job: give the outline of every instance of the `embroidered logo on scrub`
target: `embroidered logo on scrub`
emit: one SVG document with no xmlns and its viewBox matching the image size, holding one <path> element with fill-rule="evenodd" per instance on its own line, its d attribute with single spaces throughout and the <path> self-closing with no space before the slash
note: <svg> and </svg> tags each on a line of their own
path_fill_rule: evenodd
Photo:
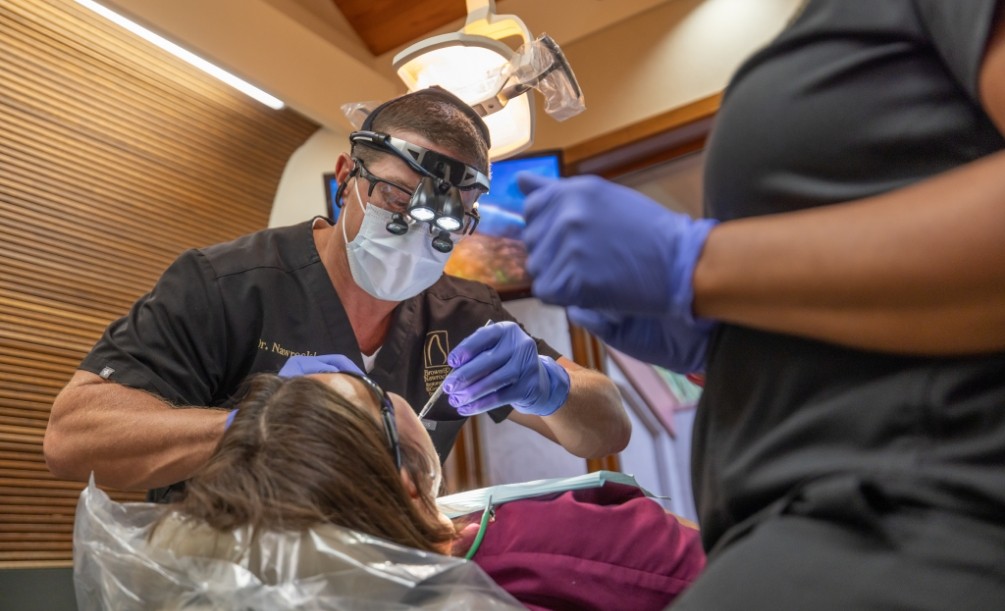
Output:
<svg viewBox="0 0 1005 611">
<path fill-rule="evenodd" d="M 440 330 L 427 332 L 424 348 L 424 381 L 426 392 L 431 395 L 451 370 L 447 362 L 447 357 L 451 349 L 447 331 Z"/>
</svg>

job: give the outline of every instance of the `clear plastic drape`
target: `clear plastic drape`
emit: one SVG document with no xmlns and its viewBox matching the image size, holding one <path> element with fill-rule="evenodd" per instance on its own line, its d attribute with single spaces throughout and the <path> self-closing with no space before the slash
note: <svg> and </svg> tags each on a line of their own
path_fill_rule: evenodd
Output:
<svg viewBox="0 0 1005 611">
<path fill-rule="evenodd" d="M 172 514 L 150 538 L 152 526 L 165 510 L 165 505 L 114 502 L 91 482 L 81 495 L 77 509 L 74 536 L 74 575 L 78 607 L 83 611 L 106 609 L 126 610 L 169 609 L 240 609 L 244 610 L 399 609 L 523 609 L 521 605 L 498 586 L 473 562 L 394 545 L 357 532 L 328 525 L 300 533 L 264 533 L 252 540 L 246 531 L 220 533 Z"/>
</svg>

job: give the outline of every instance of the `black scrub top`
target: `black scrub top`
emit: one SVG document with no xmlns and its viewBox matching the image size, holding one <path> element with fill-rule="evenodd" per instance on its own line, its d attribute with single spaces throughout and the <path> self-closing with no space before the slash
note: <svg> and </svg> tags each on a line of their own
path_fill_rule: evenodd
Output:
<svg viewBox="0 0 1005 611">
<path fill-rule="evenodd" d="M 812 0 L 785 31 L 741 66 L 728 87 L 707 150 L 705 190 L 709 216 L 727 220 L 834 204 L 883 194 L 1005 149 L 1005 140 L 980 105 L 977 88 L 978 73 L 996 7 L 994 0 Z M 929 358 L 866 351 L 724 323 L 712 339 L 705 390 L 695 421 L 692 474 L 704 541 L 709 550 L 731 528 L 764 513 L 765 508 L 804 487 L 839 477 L 854 477 L 898 503 L 943 508 L 997 521 L 1005 514 L 1005 353 Z"/>
<path fill-rule="evenodd" d="M 296 225 L 257 232 L 227 243 L 184 252 L 164 273 L 152 291 L 138 300 L 126 316 L 112 323 L 79 367 L 116 383 L 153 393 L 178 406 L 229 406 L 244 379 L 255 372 L 277 372 L 291 355 L 343 354 L 364 370 L 361 353 L 345 312 L 315 246 L 312 229 L 314 220 Z M 450 351 L 487 321 L 514 321 L 495 291 L 485 285 L 444 275 L 430 288 L 396 307 L 393 324 L 369 374 L 386 391 L 401 394 L 417 412 L 450 370 L 445 360 Z M 427 417 L 429 431 L 441 460 L 445 460 L 466 418 L 458 416 L 443 395 Z M 539 339 L 538 353 L 558 359 L 560 354 Z M 512 407 L 502 407 L 488 413 L 497 422 L 506 418 Z M 160 501 L 164 493 L 153 493 L 150 498 Z"/>
</svg>

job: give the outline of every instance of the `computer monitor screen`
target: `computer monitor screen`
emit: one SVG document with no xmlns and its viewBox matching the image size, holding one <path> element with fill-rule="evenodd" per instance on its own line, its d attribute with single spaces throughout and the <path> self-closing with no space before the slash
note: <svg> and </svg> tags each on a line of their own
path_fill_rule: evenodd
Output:
<svg viewBox="0 0 1005 611">
<path fill-rule="evenodd" d="M 335 197 L 338 187 L 338 183 L 335 172 L 330 173 L 324 173 L 323 177 L 325 192 L 326 212 L 328 217 L 333 221 L 337 220 L 341 208 L 336 204 Z"/>
<path fill-rule="evenodd" d="M 447 274 L 483 282 L 495 288 L 505 300 L 529 295 L 531 281 L 525 266 L 527 253 L 519 234 L 525 225 L 523 215 L 524 197 L 517 185 L 516 176 L 518 172 L 528 172 L 556 179 L 562 175 L 561 151 L 544 151 L 517 156 L 493 162 L 491 166 L 491 190 L 479 199 L 479 213 L 481 218 L 476 232 L 457 243 L 446 267 Z"/>
</svg>

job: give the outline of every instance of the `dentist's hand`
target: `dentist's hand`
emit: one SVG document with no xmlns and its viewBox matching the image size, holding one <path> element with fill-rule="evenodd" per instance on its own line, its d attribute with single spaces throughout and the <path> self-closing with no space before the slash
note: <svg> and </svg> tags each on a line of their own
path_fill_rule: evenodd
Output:
<svg viewBox="0 0 1005 611">
<path fill-rule="evenodd" d="M 286 378 L 319 373 L 336 373 L 347 371 L 361 375 L 364 375 L 357 365 L 344 355 L 333 354 L 314 356 L 296 355 L 289 358 L 279 371 L 278 376 Z"/>
<path fill-rule="evenodd" d="M 449 397 L 449 402 L 462 416 L 471 416 L 509 403 L 520 412 L 544 416 L 552 414 L 564 404 L 569 394 L 570 380 L 566 370 L 550 357 L 538 355 L 536 342 L 514 322 L 500 322 L 478 329 L 458 345 L 448 356 L 448 364 L 454 368 L 444 381 L 444 391 Z"/>
<path fill-rule="evenodd" d="M 567 311 L 570 320 L 589 331 L 615 349 L 643 361 L 655 364 L 680 373 L 704 372 L 709 337 L 716 324 L 705 320 L 693 323 L 667 316 L 648 318 L 629 314 L 625 315 L 612 312 L 569 307 Z"/>
<path fill-rule="evenodd" d="M 717 222 L 708 219 L 695 220 L 684 214 L 675 213 L 636 191 L 594 176 L 584 176 L 561 180 L 547 179 L 523 173 L 518 175 L 519 186 L 527 196 L 525 207 L 526 228 L 522 235 L 528 249 L 527 269 L 533 278 L 532 292 L 546 303 L 651 316 L 671 315 L 692 322 L 693 271 L 709 233 Z"/>
</svg>

